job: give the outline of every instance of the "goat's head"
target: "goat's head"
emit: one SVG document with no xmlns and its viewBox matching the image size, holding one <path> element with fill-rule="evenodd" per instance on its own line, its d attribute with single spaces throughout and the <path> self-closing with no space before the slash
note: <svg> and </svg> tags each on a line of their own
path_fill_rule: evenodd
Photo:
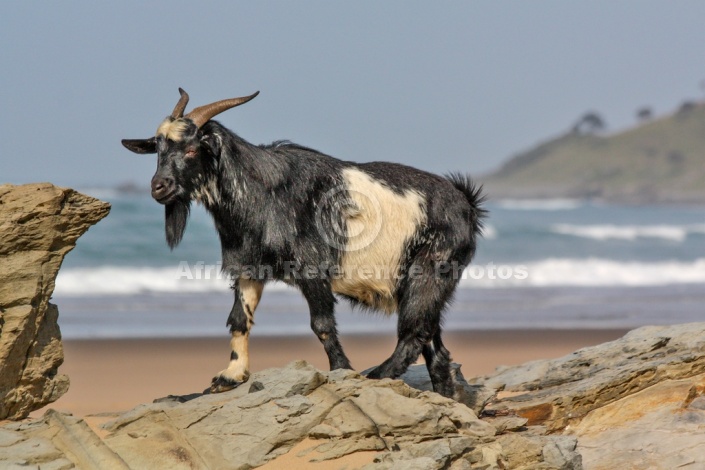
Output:
<svg viewBox="0 0 705 470">
<path fill-rule="evenodd" d="M 121 142 L 127 149 L 140 154 L 158 154 L 157 170 L 151 181 L 151 195 L 158 202 L 166 206 L 166 219 L 167 241 L 172 248 L 178 244 L 185 228 L 190 202 L 196 192 L 207 180 L 206 170 L 214 165 L 214 159 L 220 152 L 220 143 L 218 137 L 201 129 L 211 118 L 229 109 L 245 103 L 257 96 L 258 92 L 249 96 L 224 100 L 196 108 L 184 116 L 185 109 L 189 99 L 188 94 L 179 87 L 181 97 L 173 111 L 159 126 L 155 136 L 147 139 L 126 139 Z"/>
<path fill-rule="evenodd" d="M 197 183 L 203 178 L 204 160 L 218 151 L 218 143 L 214 141 L 214 136 L 202 132 L 201 127 L 216 115 L 253 99 L 260 92 L 244 97 L 224 100 L 196 108 L 184 116 L 183 114 L 189 99 L 188 94 L 180 88 L 181 97 L 173 111 L 160 125 L 155 136 L 148 139 L 122 140 L 122 144 L 131 151 L 142 154 L 158 154 L 157 170 L 151 182 L 152 197 L 161 204 L 168 204 L 179 198 L 188 200 Z"/>
</svg>

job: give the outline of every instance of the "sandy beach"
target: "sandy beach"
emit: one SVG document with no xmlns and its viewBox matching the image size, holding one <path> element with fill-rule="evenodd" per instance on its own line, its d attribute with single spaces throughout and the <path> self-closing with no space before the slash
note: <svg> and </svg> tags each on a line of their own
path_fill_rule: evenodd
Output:
<svg viewBox="0 0 705 470">
<path fill-rule="evenodd" d="M 210 383 L 212 376 L 226 366 L 229 356 L 228 335 L 218 338 L 77 340 L 65 340 L 65 361 L 59 371 L 70 376 L 71 384 L 69 392 L 49 407 L 81 416 L 105 412 L 122 411 L 167 395 L 180 395 L 203 391 Z M 559 357 L 584 347 L 616 339 L 624 334 L 624 330 L 492 330 L 483 331 L 449 332 L 445 334 L 445 341 L 455 361 L 463 365 L 462 371 L 466 377 L 491 373 L 497 366 L 518 364 L 535 359 Z M 303 359 L 324 370 L 329 366 L 321 344 L 312 335 L 293 337 L 253 336 L 250 343 L 251 368 L 253 372 L 271 367 L 282 366 L 294 360 Z M 393 335 L 342 335 L 342 343 L 353 365 L 360 370 L 376 365 L 390 355 L 395 344 Z M 32 416 L 41 416 L 45 410 L 37 410 Z"/>
</svg>

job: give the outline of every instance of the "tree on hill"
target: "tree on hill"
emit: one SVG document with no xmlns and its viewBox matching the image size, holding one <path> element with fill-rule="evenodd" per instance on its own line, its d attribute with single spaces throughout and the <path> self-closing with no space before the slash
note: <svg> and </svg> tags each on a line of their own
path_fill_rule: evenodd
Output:
<svg viewBox="0 0 705 470">
<path fill-rule="evenodd" d="M 639 109 L 638 109 L 636 113 L 636 116 L 639 121 L 647 121 L 651 119 L 653 115 L 652 110 L 650 107 L 643 107 Z"/>
<path fill-rule="evenodd" d="M 601 116 L 595 112 L 588 112 L 582 116 L 573 127 L 572 131 L 577 134 L 586 135 L 590 135 L 598 133 L 602 131 L 606 128 L 605 122 Z"/>
<path fill-rule="evenodd" d="M 678 115 L 685 115 L 689 113 L 694 110 L 697 106 L 695 102 L 690 100 L 685 100 L 680 106 L 676 113 Z"/>
</svg>

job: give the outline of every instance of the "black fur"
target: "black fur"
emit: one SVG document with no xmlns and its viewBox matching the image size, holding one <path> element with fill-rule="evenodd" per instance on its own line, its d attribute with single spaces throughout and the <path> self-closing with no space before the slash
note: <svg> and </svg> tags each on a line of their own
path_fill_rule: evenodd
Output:
<svg viewBox="0 0 705 470">
<path fill-rule="evenodd" d="M 335 299 L 332 293 L 330 284 L 324 281 L 316 280 L 303 280 L 297 283 L 309 305 L 311 318 L 311 327 L 323 345 L 328 356 L 331 370 L 340 369 L 353 369 L 340 344 L 334 314 L 334 309 Z"/>
<path fill-rule="evenodd" d="M 187 225 L 188 218 L 190 211 L 190 202 L 185 202 L 181 200 L 177 200 L 169 204 L 165 205 L 165 228 L 166 240 L 170 248 L 174 249 L 181 241 Z"/>
<path fill-rule="evenodd" d="M 166 141 L 163 136 L 155 138 L 160 160 L 155 178 L 170 178 L 176 181 L 176 199 L 166 206 L 166 239 L 172 249 L 181 241 L 189 211 L 189 202 L 194 199 L 203 204 L 213 217 L 221 242 L 224 269 L 236 279 L 241 276 L 263 280 L 281 280 L 299 288 L 309 304 L 312 329 L 322 343 L 329 359 L 331 369 L 352 367 L 339 342 L 334 312 L 335 299 L 331 287 L 332 268 L 339 265 L 346 241 L 346 212 L 355 205 L 345 190 L 344 169 L 353 168 L 366 173 L 376 181 L 403 196 L 409 189 L 423 196 L 426 220 L 400 250 L 404 253 L 400 268 L 403 275 L 396 283 L 394 295 L 398 308 L 398 343 L 393 355 L 369 374 L 371 378 L 398 377 L 423 353 L 434 389 L 445 396 L 452 396 L 454 388 L 450 370 L 450 354 L 441 341 L 442 314 L 452 297 L 461 273 L 473 257 L 486 211 L 480 207 L 483 201 L 481 188 L 475 186 L 469 177 L 457 174 L 442 177 L 403 165 L 383 162 L 360 164 L 338 160 L 306 147 L 283 141 L 261 146 L 252 145 L 215 121 L 209 121 L 199 130 L 191 123 L 180 142 Z M 227 323 L 233 332 L 247 332 L 249 327 L 235 282 L 235 302 Z M 154 143 L 130 140 L 125 146 L 134 151 L 149 150 Z M 223 378 L 216 388 L 221 390 L 234 384 Z M 302 276 L 303 268 L 313 268 L 313 278 Z"/>
<path fill-rule="evenodd" d="M 143 154 L 152 154 L 157 152 L 156 145 L 156 138 L 151 138 L 149 139 L 123 139 L 122 144 L 128 149 L 136 153 Z"/>
<path fill-rule="evenodd" d="M 225 325 L 230 327 L 231 333 L 238 332 L 243 334 L 248 332 L 248 323 L 247 316 L 244 310 L 240 297 L 239 289 L 236 282 L 233 287 L 235 295 L 235 300 L 232 308 Z"/>
</svg>

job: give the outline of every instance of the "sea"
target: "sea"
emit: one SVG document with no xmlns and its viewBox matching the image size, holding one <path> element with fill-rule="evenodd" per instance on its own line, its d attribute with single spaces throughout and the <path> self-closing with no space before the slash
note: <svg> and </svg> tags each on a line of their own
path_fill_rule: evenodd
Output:
<svg viewBox="0 0 705 470">
<path fill-rule="evenodd" d="M 454 301 L 443 317 L 445 330 L 631 328 L 651 324 L 671 324 L 705 320 L 705 207 L 611 205 L 593 201 L 558 199 L 550 200 L 497 200 L 488 202 L 489 216 L 472 265 L 463 274 Z M 165 242 L 163 208 L 146 193 L 87 188 L 82 191 L 113 204 L 110 215 L 79 239 L 75 249 L 66 256 L 56 282 L 53 301 L 59 305 L 61 330 L 65 339 L 227 336 L 226 320 L 234 299 L 227 279 L 220 271 L 220 248 L 212 220 L 202 207 L 194 206 L 183 241 L 171 252 Z M 252 335 L 310 335 L 308 307 L 297 290 L 280 283 L 269 283 L 256 313 Z M 337 321 L 341 334 L 395 333 L 397 317 L 355 310 L 344 300 L 337 303 Z"/>
</svg>

